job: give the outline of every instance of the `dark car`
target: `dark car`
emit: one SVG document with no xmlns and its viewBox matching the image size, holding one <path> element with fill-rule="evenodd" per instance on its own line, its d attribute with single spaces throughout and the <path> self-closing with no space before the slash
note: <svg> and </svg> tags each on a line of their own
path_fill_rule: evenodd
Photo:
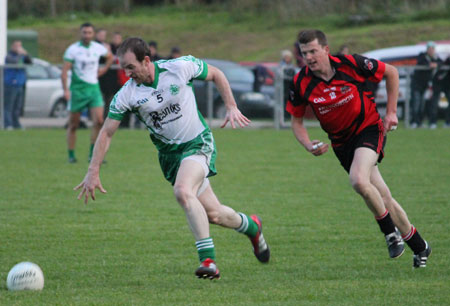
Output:
<svg viewBox="0 0 450 306">
<path fill-rule="evenodd" d="M 228 80 L 238 107 L 243 114 L 251 119 L 254 118 L 269 118 L 273 117 L 274 101 L 272 97 L 267 93 L 256 92 L 253 90 L 255 78 L 252 72 L 248 69 L 230 61 L 211 59 L 204 59 L 205 62 L 220 69 L 225 75 Z M 199 111 L 201 112 L 204 117 L 207 117 L 207 94 L 208 82 L 198 80 L 194 80 L 193 85 Z M 218 91 L 213 83 L 213 90 L 212 96 L 213 106 L 213 116 L 219 118 L 224 118 L 226 114 L 226 109 Z"/>
</svg>

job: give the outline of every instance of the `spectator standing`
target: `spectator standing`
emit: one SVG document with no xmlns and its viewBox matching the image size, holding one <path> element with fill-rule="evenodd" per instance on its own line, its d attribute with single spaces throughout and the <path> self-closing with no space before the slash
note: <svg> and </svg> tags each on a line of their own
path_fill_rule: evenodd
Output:
<svg viewBox="0 0 450 306">
<path fill-rule="evenodd" d="M 293 51 L 296 61 L 298 69 L 299 68 L 303 68 L 306 64 L 303 58 L 302 53 L 300 48 L 300 44 L 298 42 L 299 37 L 301 32 L 299 32 L 297 36 L 297 40 L 294 42 L 293 47 L 294 53 Z"/>
<path fill-rule="evenodd" d="M 443 64 L 444 68 L 439 67 L 438 71 L 436 73 L 433 78 L 432 85 L 433 93 L 428 109 L 429 121 L 429 125 L 430 129 L 435 129 L 437 126 L 438 108 L 438 104 L 441 96 L 441 92 L 443 92 L 450 103 L 450 55 Z M 446 111 L 445 126 L 450 128 L 450 105 Z"/>
<path fill-rule="evenodd" d="M 286 106 L 286 101 L 289 99 L 290 85 L 292 79 L 297 71 L 296 67 L 293 64 L 293 55 L 291 51 L 289 50 L 282 50 L 281 52 L 280 69 L 281 76 L 283 77 L 283 92 L 284 110 Z M 285 111 L 285 116 L 290 114 L 286 113 Z"/>
<path fill-rule="evenodd" d="M 150 50 L 151 56 L 151 60 L 152 62 L 157 61 L 163 58 L 158 54 L 158 46 L 157 42 L 152 40 L 153 41 L 149 41 L 148 45 Z"/>
<path fill-rule="evenodd" d="M 111 52 L 115 57 L 117 53 L 117 50 L 122 42 L 123 39 L 121 33 L 119 32 L 114 32 L 113 35 L 112 42 L 111 40 L 110 47 Z"/>
<path fill-rule="evenodd" d="M 418 67 L 414 72 L 412 76 L 411 83 L 411 113 L 412 117 L 411 124 L 411 128 L 416 128 L 421 126 L 423 118 L 425 108 L 425 104 L 424 95 L 429 83 L 432 79 L 437 67 L 440 60 L 436 55 L 435 50 L 435 43 L 430 40 L 427 44 L 426 52 L 423 52 L 418 55 L 417 65 L 423 67 Z M 428 67 L 429 69 L 425 68 Z"/>
<path fill-rule="evenodd" d="M 19 118 L 21 114 L 24 98 L 26 79 L 27 79 L 25 68 L 15 67 L 6 68 L 4 74 L 4 122 L 5 128 L 9 130 L 16 129 L 21 129 L 22 127 L 19 121 Z M 7 54 L 5 61 L 6 64 L 20 65 L 21 64 L 31 64 L 32 60 L 28 55 L 26 50 L 24 49 L 20 40 L 17 40 L 12 43 L 10 50 Z"/>
<path fill-rule="evenodd" d="M 293 67 L 293 55 L 291 51 L 287 50 L 283 50 L 282 49 L 281 54 L 280 66 L 285 67 Z"/>
<path fill-rule="evenodd" d="M 76 131 L 80 122 L 81 113 L 85 108 L 89 108 L 93 125 L 91 135 L 91 143 L 89 157 L 89 161 L 91 157 L 95 141 L 103 124 L 103 110 L 104 102 L 98 81 L 98 77 L 104 74 L 109 68 L 113 61 L 113 56 L 103 45 L 94 41 L 94 26 L 89 23 L 85 23 L 80 26 L 80 40 L 74 43 L 68 47 L 64 54 L 64 62 L 61 77 L 65 97 L 69 102 L 69 108 L 70 112 L 67 133 L 67 139 L 69 163 L 73 163 L 77 162 L 75 155 Z M 106 56 L 106 61 L 105 65 L 99 68 L 99 60 L 100 56 Z M 70 89 L 67 86 L 68 70 L 72 70 Z"/>
<path fill-rule="evenodd" d="M 104 29 L 99 29 L 96 31 L 95 40 L 95 41 L 101 44 L 109 51 L 110 51 L 110 45 L 106 42 L 107 38 L 107 31 Z"/>
<path fill-rule="evenodd" d="M 99 83 L 103 98 L 105 106 L 104 107 L 104 118 L 106 118 L 111 100 L 118 89 L 117 72 L 112 69 L 107 70 L 102 76 L 99 76 Z M 112 53 L 111 48 L 112 44 L 107 43 L 107 35 L 108 33 L 106 29 L 98 29 L 96 32 L 96 37 L 95 41 L 100 44 L 104 46 L 108 51 Z M 99 60 L 99 65 L 105 65 L 106 61 L 106 56 L 101 56 Z"/>
<path fill-rule="evenodd" d="M 172 46 L 171 52 L 168 58 L 169 59 L 174 59 L 176 58 L 181 57 L 182 53 L 181 54 L 181 49 L 179 47 L 175 46 L 173 48 Z"/>
<path fill-rule="evenodd" d="M 338 55 L 349 55 L 350 53 L 350 51 L 348 46 L 344 44 L 345 45 L 343 45 L 339 48 Z"/>
</svg>

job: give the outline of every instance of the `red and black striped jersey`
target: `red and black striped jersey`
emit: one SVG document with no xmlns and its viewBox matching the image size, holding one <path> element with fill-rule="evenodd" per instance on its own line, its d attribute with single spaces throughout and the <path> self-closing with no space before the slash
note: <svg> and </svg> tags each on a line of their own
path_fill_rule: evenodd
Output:
<svg viewBox="0 0 450 306">
<path fill-rule="evenodd" d="M 338 146 L 358 134 L 365 128 L 380 122 L 381 118 L 377 111 L 372 91 L 367 87 L 367 82 L 379 83 L 382 79 L 385 71 L 385 64 L 377 60 L 367 58 L 357 54 L 347 55 L 329 56 L 330 62 L 336 73 L 331 80 L 327 81 L 315 76 L 309 68 L 305 67 L 294 76 L 290 91 L 290 97 L 285 109 L 292 115 L 299 118 L 304 116 L 307 105 L 311 106 L 322 127 L 327 133 L 334 146 Z"/>
</svg>

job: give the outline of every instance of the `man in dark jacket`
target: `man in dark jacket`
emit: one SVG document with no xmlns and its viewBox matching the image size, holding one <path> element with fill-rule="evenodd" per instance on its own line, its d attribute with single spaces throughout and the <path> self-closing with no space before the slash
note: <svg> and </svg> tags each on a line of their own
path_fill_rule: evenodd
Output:
<svg viewBox="0 0 450 306">
<path fill-rule="evenodd" d="M 4 124 L 5 128 L 10 130 L 14 128 L 18 129 L 22 128 L 20 124 L 19 119 L 21 112 L 24 99 L 25 86 L 26 82 L 26 72 L 24 68 L 14 67 L 6 68 L 4 74 L 4 88 L 5 92 L 4 101 Z M 11 48 L 6 57 L 5 62 L 7 64 L 15 65 L 26 64 L 31 64 L 32 60 L 28 55 L 26 50 L 22 47 L 22 43 L 19 39 L 12 43 Z"/>
<path fill-rule="evenodd" d="M 429 125 L 430 129 L 434 129 L 437 127 L 438 111 L 438 104 L 441 97 L 441 93 L 442 91 L 449 102 L 450 100 L 450 58 L 449 56 L 440 68 L 439 66 L 438 70 L 434 76 L 432 82 L 433 94 L 428 107 L 429 111 Z M 446 111 L 445 122 L 445 127 L 450 127 L 450 107 L 448 107 Z"/>
<path fill-rule="evenodd" d="M 411 82 L 411 116 L 412 114 L 411 127 L 416 128 L 421 126 L 425 107 L 424 95 L 429 83 L 432 79 L 435 72 L 438 64 L 440 60 L 437 56 L 435 52 L 435 43 L 431 41 L 427 43 L 427 48 L 426 52 L 420 53 L 418 57 L 417 66 L 419 66 L 414 72 Z M 429 69 L 425 68 L 429 66 Z"/>
</svg>

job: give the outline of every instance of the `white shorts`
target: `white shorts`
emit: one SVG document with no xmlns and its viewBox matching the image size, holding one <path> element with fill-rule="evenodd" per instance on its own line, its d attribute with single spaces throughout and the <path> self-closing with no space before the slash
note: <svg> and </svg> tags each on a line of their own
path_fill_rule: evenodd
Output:
<svg viewBox="0 0 450 306">
<path fill-rule="evenodd" d="M 186 160 L 192 160 L 200 164 L 202 167 L 204 171 L 204 178 L 203 182 L 199 188 L 196 196 L 200 196 L 205 190 L 208 186 L 209 184 L 209 180 L 207 177 L 210 171 L 209 167 L 207 163 L 207 159 L 205 155 L 197 154 L 195 155 L 191 155 L 183 159 L 183 161 Z"/>
<path fill-rule="evenodd" d="M 195 154 L 197 155 L 191 155 L 184 158 L 183 161 L 186 160 L 192 160 L 200 164 L 202 167 L 204 171 L 204 176 L 205 178 L 208 176 L 210 169 L 209 171 L 209 167 L 207 163 L 207 159 L 206 156 L 199 154 Z"/>
</svg>

